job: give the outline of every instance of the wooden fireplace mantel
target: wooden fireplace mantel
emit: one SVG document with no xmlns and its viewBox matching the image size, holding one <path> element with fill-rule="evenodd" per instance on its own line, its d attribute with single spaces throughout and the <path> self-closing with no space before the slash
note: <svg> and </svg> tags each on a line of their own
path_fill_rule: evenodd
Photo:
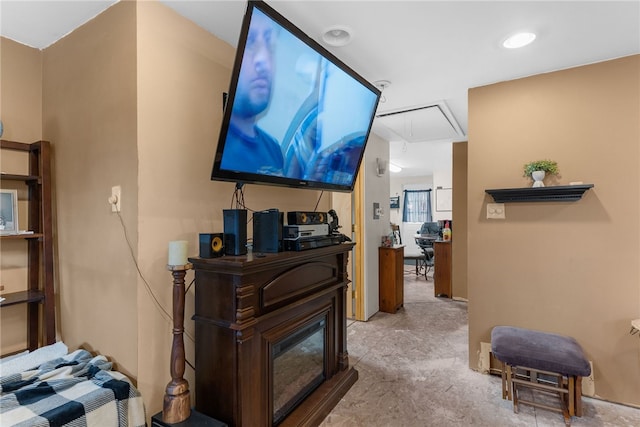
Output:
<svg viewBox="0 0 640 427">
<path fill-rule="evenodd" d="M 196 410 L 233 426 L 273 426 L 272 362 L 270 358 L 272 345 L 315 319 L 322 319 L 326 322 L 324 370 L 326 379 L 277 425 L 286 426 L 317 426 L 357 380 L 358 372 L 349 365 L 346 337 L 346 293 L 348 282 L 346 268 L 348 255 L 354 244 L 346 243 L 306 251 L 271 253 L 259 258 L 253 255 L 227 256 L 211 259 L 189 258 L 195 269 L 195 337 L 196 341 L 195 404 Z"/>
</svg>

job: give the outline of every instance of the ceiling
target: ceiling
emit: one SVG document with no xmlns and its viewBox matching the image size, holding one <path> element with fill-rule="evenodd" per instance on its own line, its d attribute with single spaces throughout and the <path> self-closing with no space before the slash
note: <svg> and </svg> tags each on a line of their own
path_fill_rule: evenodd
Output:
<svg viewBox="0 0 640 427">
<path fill-rule="evenodd" d="M 450 164 L 450 143 L 468 139 L 467 92 L 469 88 L 640 53 L 640 0 L 607 1 L 348 1 L 266 1 L 273 7 L 369 81 L 387 80 L 391 84 L 382 91 L 385 101 L 379 104 L 378 114 L 373 131 L 391 141 L 391 162 L 403 167 L 402 175 L 427 175 Z M 114 4 L 113 0 L 22 1 L 2 0 L 0 4 L 0 35 L 42 50 Z M 220 1 L 159 0 L 179 13 L 236 47 L 246 3 L 242 0 Z M 321 41 L 321 33 L 336 24 L 352 29 L 352 42 L 342 47 L 329 47 Z M 538 38 L 530 45 L 520 49 L 505 50 L 500 44 L 509 35 L 522 30 L 535 32 Z M 407 121 L 386 113 L 417 109 L 421 115 L 411 119 L 411 137 L 401 131 L 407 128 Z M 449 128 L 438 129 L 444 119 L 452 124 Z M 422 130 L 426 136 L 416 136 Z"/>
</svg>

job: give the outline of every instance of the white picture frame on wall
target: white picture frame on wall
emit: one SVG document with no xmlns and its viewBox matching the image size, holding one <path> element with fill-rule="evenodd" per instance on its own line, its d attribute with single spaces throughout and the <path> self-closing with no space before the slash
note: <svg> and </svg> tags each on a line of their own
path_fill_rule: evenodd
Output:
<svg viewBox="0 0 640 427">
<path fill-rule="evenodd" d="M 445 212 L 452 211 L 452 188 L 436 188 L 435 194 L 436 200 L 436 212 Z"/>
<path fill-rule="evenodd" d="M 4 189 L 0 189 L 0 235 L 5 235 L 18 234 L 18 227 L 17 190 Z"/>
</svg>

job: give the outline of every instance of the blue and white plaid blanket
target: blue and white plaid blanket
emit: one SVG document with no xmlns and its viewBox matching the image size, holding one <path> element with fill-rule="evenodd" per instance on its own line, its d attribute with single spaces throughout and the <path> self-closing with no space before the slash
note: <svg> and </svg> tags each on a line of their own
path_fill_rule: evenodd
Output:
<svg viewBox="0 0 640 427">
<path fill-rule="evenodd" d="M 0 377 L 0 427 L 14 426 L 35 427 L 71 426 L 128 427 L 145 426 L 145 412 L 142 398 L 139 392 L 129 381 L 125 375 L 112 370 L 112 364 L 102 355 L 94 357 L 86 350 L 77 351 L 44 363 L 35 369 Z"/>
</svg>

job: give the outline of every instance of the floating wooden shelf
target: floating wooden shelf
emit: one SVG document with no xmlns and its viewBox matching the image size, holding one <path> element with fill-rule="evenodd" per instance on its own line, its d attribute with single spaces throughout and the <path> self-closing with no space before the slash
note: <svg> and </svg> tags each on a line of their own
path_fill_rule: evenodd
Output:
<svg viewBox="0 0 640 427">
<path fill-rule="evenodd" d="M 580 185 L 537 187 L 516 188 L 504 189 L 488 189 L 484 191 L 491 195 L 496 203 L 519 202 L 551 202 L 576 201 L 582 198 L 585 191 L 593 187 L 593 184 L 582 184 Z"/>
</svg>

